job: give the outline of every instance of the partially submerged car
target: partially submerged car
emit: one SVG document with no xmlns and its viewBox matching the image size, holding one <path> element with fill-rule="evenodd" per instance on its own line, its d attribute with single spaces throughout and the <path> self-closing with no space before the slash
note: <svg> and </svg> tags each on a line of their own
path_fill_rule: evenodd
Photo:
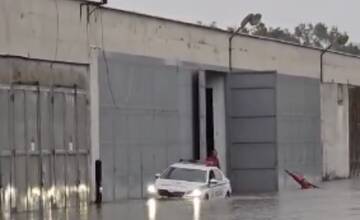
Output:
<svg viewBox="0 0 360 220">
<path fill-rule="evenodd" d="M 231 193 L 231 187 L 229 179 L 225 177 L 222 171 L 216 167 L 190 162 L 180 162 L 172 165 L 161 174 L 156 175 L 155 184 L 149 185 L 147 189 L 149 196 L 157 198 L 178 198 L 191 199 L 196 198 L 208 200 L 209 199 L 230 197 Z"/>
</svg>

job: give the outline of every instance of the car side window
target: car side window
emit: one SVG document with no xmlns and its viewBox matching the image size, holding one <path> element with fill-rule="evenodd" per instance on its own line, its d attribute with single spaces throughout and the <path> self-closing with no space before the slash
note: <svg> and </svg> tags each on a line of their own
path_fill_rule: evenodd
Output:
<svg viewBox="0 0 360 220">
<path fill-rule="evenodd" d="M 223 176 L 221 172 L 218 170 L 214 170 L 215 178 L 216 180 L 221 181 L 223 180 Z"/>
</svg>

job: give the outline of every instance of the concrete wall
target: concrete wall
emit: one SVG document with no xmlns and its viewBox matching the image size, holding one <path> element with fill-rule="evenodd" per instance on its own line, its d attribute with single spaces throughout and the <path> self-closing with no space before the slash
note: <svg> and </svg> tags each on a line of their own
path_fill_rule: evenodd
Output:
<svg viewBox="0 0 360 220">
<path fill-rule="evenodd" d="M 192 89 L 192 71 L 183 68 L 166 64 L 163 60 L 113 53 L 106 53 L 106 63 L 103 56 L 99 58 L 100 86 L 100 157 L 103 162 L 103 197 L 105 201 L 109 201 L 130 198 L 139 198 L 146 195 L 146 185 L 153 182 L 155 173 L 161 172 L 169 165 L 182 158 L 191 159 L 193 154 Z"/>
<path fill-rule="evenodd" d="M 332 84 L 322 84 L 321 87 L 321 124 L 323 151 L 323 177 L 325 180 L 329 180 L 337 178 L 345 178 L 349 177 L 349 111 L 349 103 L 348 88 L 346 85 Z"/>
<path fill-rule="evenodd" d="M 40 85 L 45 87 L 50 86 L 55 84 L 60 85 L 67 87 L 73 87 L 74 84 L 77 84 L 78 88 L 88 90 L 89 86 L 89 69 L 88 65 L 72 63 L 62 63 L 60 62 L 54 63 L 44 60 L 35 60 L 24 58 L 15 57 L 9 56 L 0 56 L 0 83 L 7 85 L 14 81 L 29 82 L 39 81 Z"/>
<path fill-rule="evenodd" d="M 314 79 L 301 77 L 290 77 L 282 74 L 278 74 L 277 79 L 277 141 L 278 159 L 279 185 L 280 189 L 288 187 L 295 187 L 294 181 L 284 173 L 284 168 L 302 174 L 311 180 L 316 182 L 321 180 L 322 172 L 322 153 L 320 135 L 320 82 Z"/>
<path fill-rule="evenodd" d="M 95 10 L 87 21 L 86 7 L 80 8 L 80 1 L 68 0 L 1 0 L 0 5 L 0 54 L 7 54 L 23 56 L 31 58 L 38 58 L 87 63 L 91 62 L 90 55 L 90 46 L 97 46 L 112 51 L 174 60 L 189 61 L 195 63 L 226 67 L 228 63 L 228 41 L 229 33 L 188 24 L 115 10 L 103 8 Z M 263 40 L 256 38 L 244 36 L 234 37 L 233 48 L 234 68 L 258 70 L 274 70 L 291 75 L 319 78 L 320 51 L 269 40 Z M 356 85 L 360 85 L 360 78 L 358 72 L 360 68 L 360 59 L 354 57 L 344 56 L 337 54 L 326 54 L 324 61 L 324 77 L 326 81 L 347 82 Z"/>
</svg>

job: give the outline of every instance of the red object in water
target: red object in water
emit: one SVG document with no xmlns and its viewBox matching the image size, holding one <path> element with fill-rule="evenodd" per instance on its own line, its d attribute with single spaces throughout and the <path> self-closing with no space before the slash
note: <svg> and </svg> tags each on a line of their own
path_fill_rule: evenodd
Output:
<svg viewBox="0 0 360 220">
<path fill-rule="evenodd" d="M 293 178 L 301 187 L 301 189 L 308 189 L 315 188 L 319 188 L 319 187 L 311 183 L 302 176 L 298 175 L 297 175 L 287 170 L 284 171 Z"/>
</svg>

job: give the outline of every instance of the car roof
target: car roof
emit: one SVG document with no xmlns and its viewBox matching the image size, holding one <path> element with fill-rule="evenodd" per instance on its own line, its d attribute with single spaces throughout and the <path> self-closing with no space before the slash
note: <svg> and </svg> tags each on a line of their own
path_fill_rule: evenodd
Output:
<svg viewBox="0 0 360 220">
<path fill-rule="evenodd" d="M 188 169 L 193 169 L 207 171 L 211 169 L 217 168 L 215 167 L 207 166 L 204 164 L 194 163 L 178 162 L 180 163 L 175 163 L 170 166 L 172 167 Z"/>
</svg>

